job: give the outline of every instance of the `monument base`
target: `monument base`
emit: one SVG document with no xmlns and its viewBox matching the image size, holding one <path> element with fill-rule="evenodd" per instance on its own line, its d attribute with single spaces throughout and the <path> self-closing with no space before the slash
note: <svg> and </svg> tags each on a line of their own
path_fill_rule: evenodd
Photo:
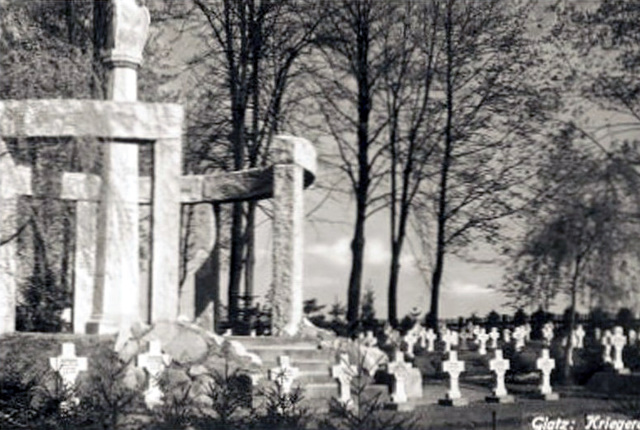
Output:
<svg viewBox="0 0 640 430">
<path fill-rule="evenodd" d="M 631 373 L 630 369 L 626 368 L 622 368 L 620 369 L 616 369 L 616 373 L 619 375 L 630 375 Z"/>
<path fill-rule="evenodd" d="M 102 320 L 91 320 L 86 323 L 86 334 L 96 334 L 100 335 L 105 334 L 115 334 L 119 333 L 120 325 L 114 321 Z"/>
<path fill-rule="evenodd" d="M 553 393 L 542 394 L 540 393 L 536 394 L 533 398 L 548 401 L 558 401 L 560 397 L 558 393 L 553 392 Z"/>
<path fill-rule="evenodd" d="M 415 408 L 415 404 L 411 402 L 395 403 L 390 402 L 384 404 L 384 409 L 389 410 L 403 412 L 409 412 L 414 410 Z"/>
<path fill-rule="evenodd" d="M 464 398 L 459 398 L 453 399 L 449 398 L 446 398 L 438 400 L 438 404 L 444 406 L 458 407 L 463 406 L 467 406 L 469 403 L 468 399 Z"/>
<path fill-rule="evenodd" d="M 506 404 L 513 403 L 515 402 L 515 398 L 513 395 L 509 395 L 499 396 L 492 395 L 486 397 L 485 400 L 487 403 L 491 403 Z"/>
</svg>

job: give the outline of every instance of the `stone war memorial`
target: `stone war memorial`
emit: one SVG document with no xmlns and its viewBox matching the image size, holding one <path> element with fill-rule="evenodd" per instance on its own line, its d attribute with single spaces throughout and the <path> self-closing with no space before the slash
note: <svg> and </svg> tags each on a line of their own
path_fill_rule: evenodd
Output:
<svg viewBox="0 0 640 430">
<path fill-rule="evenodd" d="M 0 107 L 0 428 L 99 428 L 174 429 L 227 428 L 346 429 L 581 428 L 576 422 L 611 423 L 631 408 L 637 414 L 640 391 L 640 321 L 633 316 L 554 315 L 545 308 L 528 315 L 522 310 L 484 317 L 433 318 L 415 305 L 405 318 L 375 319 L 372 291 L 368 293 L 369 316 L 354 323 L 341 317 L 339 302 L 325 318 L 312 319 L 303 273 L 305 200 L 308 190 L 319 178 L 315 144 L 301 136 L 274 134 L 263 166 L 204 174 L 190 174 L 184 160 L 189 143 L 187 107 L 177 104 L 138 101 L 138 74 L 152 28 L 150 9 L 141 0 L 109 0 L 105 18 L 106 46 L 100 57 L 106 80 L 106 99 L 2 99 Z M 271 200 L 271 273 L 265 306 L 270 310 L 267 330 L 247 318 L 242 330 L 220 317 L 211 279 L 216 220 L 213 206 Z M 25 202 L 47 198 L 70 207 L 68 223 L 73 243 L 67 248 L 71 290 L 67 326 L 59 332 L 35 332 L 19 327 L 25 254 L 21 233 L 29 219 Z M 17 147 L 55 141 L 61 145 L 95 145 L 95 169 L 41 170 L 36 162 L 26 163 Z M 192 209 L 197 228 L 194 250 L 184 246 L 185 212 Z M 44 174 L 56 185 L 48 189 L 38 181 Z M 457 301 L 467 300 L 459 293 L 447 290 Z"/>
</svg>

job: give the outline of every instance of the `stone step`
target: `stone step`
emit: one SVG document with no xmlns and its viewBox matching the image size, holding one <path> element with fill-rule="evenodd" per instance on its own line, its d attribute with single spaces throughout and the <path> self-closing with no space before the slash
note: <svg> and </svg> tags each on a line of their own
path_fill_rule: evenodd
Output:
<svg viewBox="0 0 640 430">
<path fill-rule="evenodd" d="M 292 358 L 291 363 L 292 367 L 297 367 L 301 372 L 310 371 L 323 371 L 327 374 L 330 374 L 331 363 L 327 360 L 311 359 L 302 358 L 304 359 Z M 263 369 L 270 369 L 274 368 L 278 366 L 277 360 L 263 361 Z"/>
<path fill-rule="evenodd" d="M 285 355 L 290 357 L 292 363 L 299 361 L 314 359 L 319 360 L 327 360 L 327 364 L 332 363 L 332 352 L 329 350 L 325 350 L 319 349 L 314 346 L 304 345 L 287 345 L 277 346 L 267 345 L 261 346 L 252 345 L 251 347 L 247 347 L 247 350 L 257 355 L 262 359 L 263 363 L 268 363 L 270 362 L 277 363 L 278 357 Z"/>
<path fill-rule="evenodd" d="M 224 336 L 224 339 L 238 341 L 247 347 L 257 345 L 273 346 L 282 345 L 308 345 L 317 346 L 317 342 L 315 340 L 303 339 L 295 339 L 283 337 L 261 336 L 254 337 L 248 336 L 238 336 L 234 335 L 232 336 Z"/>
</svg>

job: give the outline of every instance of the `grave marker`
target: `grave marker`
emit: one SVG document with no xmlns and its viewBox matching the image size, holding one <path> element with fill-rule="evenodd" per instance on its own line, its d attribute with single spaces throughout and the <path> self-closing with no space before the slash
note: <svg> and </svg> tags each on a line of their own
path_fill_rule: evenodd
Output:
<svg viewBox="0 0 640 430">
<path fill-rule="evenodd" d="M 430 352 L 434 352 L 434 343 L 437 338 L 437 336 L 433 330 L 432 328 L 429 328 L 426 333 L 425 337 L 427 341 L 427 351 Z"/>
<path fill-rule="evenodd" d="M 369 330 L 366 334 L 364 341 L 365 346 L 372 347 L 376 346 L 378 342 L 378 340 L 375 336 L 373 332 L 374 331 Z"/>
<path fill-rule="evenodd" d="M 513 337 L 514 338 L 516 342 L 515 347 L 516 351 L 520 351 L 524 348 L 526 335 L 524 330 L 521 325 L 514 330 Z"/>
<path fill-rule="evenodd" d="M 628 333 L 629 345 L 631 346 L 636 344 L 638 336 L 636 331 L 634 329 L 630 329 Z"/>
<path fill-rule="evenodd" d="M 511 342 L 511 330 L 507 328 L 506 327 L 503 331 L 503 341 L 506 345 L 507 344 Z"/>
<path fill-rule="evenodd" d="M 339 386 L 339 396 L 338 400 L 342 405 L 347 406 L 352 405 L 351 392 L 351 381 L 356 376 L 358 371 L 357 366 L 350 364 L 349 357 L 347 353 L 342 353 L 339 358 L 338 363 L 331 368 L 331 374 L 332 378 L 337 379 Z"/>
<path fill-rule="evenodd" d="M 468 404 L 468 400 L 462 397 L 459 386 L 459 376 L 465 369 L 465 363 L 457 359 L 457 351 L 450 351 L 448 360 L 443 363 L 443 371 L 449 374 L 450 380 L 450 387 L 445 398 L 439 400 L 439 404 L 449 406 L 462 406 Z"/>
<path fill-rule="evenodd" d="M 445 352 L 450 352 L 451 350 L 452 344 L 453 346 L 455 341 L 456 336 L 455 336 L 453 331 L 452 331 L 448 329 L 447 330 L 443 336 L 442 337 L 443 342 L 444 340 L 445 346 Z"/>
<path fill-rule="evenodd" d="M 490 403 L 514 403 L 514 397 L 508 394 L 505 383 L 505 377 L 506 371 L 510 369 L 510 364 L 509 360 L 503 358 L 503 351 L 499 349 L 496 349 L 495 354 L 495 358 L 489 361 L 490 370 L 494 372 L 496 376 L 496 384 L 493 390 L 492 396 L 486 397 L 486 401 Z"/>
<path fill-rule="evenodd" d="M 291 366 L 290 361 L 290 357 L 282 355 L 278 357 L 279 366 L 269 370 L 269 379 L 275 382 L 282 394 L 290 394 L 292 390 L 293 381 L 299 376 L 299 369 Z"/>
<path fill-rule="evenodd" d="M 585 333 L 584 329 L 582 325 L 578 325 L 578 326 L 574 331 L 574 346 L 576 349 L 580 349 L 584 348 L 584 341 Z"/>
<path fill-rule="evenodd" d="M 86 357 L 77 357 L 74 343 L 63 343 L 61 355 L 57 357 L 53 357 L 49 358 L 50 367 L 60 376 L 65 390 L 67 390 L 72 393 L 75 387 L 76 382 L 80 372 L 86 371 L 88 368 L 88 362 Z M 76 396 L 72 395 L 70 400 L 78 405 L 79 400 Z"/>
<path fill-rule="evenodd" d="M 137 361 L 138 367 L 146 370 L 149 375 L 148 384 L 144 394 L 147 407 L 151 409 L 162 404 L 164 395 L 160 388 L 159 381 L 163 371 L 170 364 L 171 360 L 170 355 L 162 353 L 161 344 L 159 340 L 151 340 L 149 343 L 149 349 L 147 353 L 139 354 Z"/>
<path fill-rule="evenodd" d="M 489 336 L 491 340 L 491 346 L 489 346 L 493 349 L 497 349 L 498 347 L 498 341 L 500 337 L 500 333 L 496 327 L 492 327 L 491 332 L 490 330 Z"/>
<path fill-rule="evenodd" d="M 486 348 L 486 344 L 489 338 L 489 335 L 487 334 L 485 329 L 484 328 L 478 333 L 477 337 L 477 341 L 479 344 L 479 348 L 478 353 L 481 355 L 486 355 L 487 351 Z"/>
<path fill-rule="evenodd" d="M 542 332 L 543 330 L 543 337 L 547 346 L 550 346 L 554 336 L 554 328 L 553 323 L 549 322 L 544 325 Z"/>
<path fill-rule="evenodd" d="M 403 342 L 406 347 L 406 351 L 407 355 L 410 359 L 414 357 L 414 349 L 416 342 L 417 344 L 418 339 L 417 335 L 411 331 L 409 331 L 403 338 Z"/>
<path fill-rule="evenodd" d="M 616 371 L 621 374 L 626 374 L 630 373 L 629 369 L 625 368 L 622 356 L 623 350 L 627 343 L 627 339 L 625 335 L 622 327 L 618 326 L 614 328 L 614 334 L 611 339 L 611 343 L 615 349 L 614 354 L 614 359 L 613 366 Z"/>
<path fill-rule="evenodd" d="M 555 360 L 549 357 L 549 349 L 546 348 L 542 350 L 542 356 L 536 360 L 536 368 L 542 372 L 542 378 L 540 387 L 540 394 L 544 399 L 549 401 L 554 400 L 560 399 L 557 393 L 553 393 L 552 388 L 550 382 L 550 376 L 553 369 L 555 369 Z"/>
<path fill-rule="evenodd" d="M 601 338 L 601 343 L 604 347 L 603 356 L 603 363 L 614 363 L 611 357 L 612 343 L 612 334 L 609 330 L 605 330 L 605 331 Z"/>
</svg>

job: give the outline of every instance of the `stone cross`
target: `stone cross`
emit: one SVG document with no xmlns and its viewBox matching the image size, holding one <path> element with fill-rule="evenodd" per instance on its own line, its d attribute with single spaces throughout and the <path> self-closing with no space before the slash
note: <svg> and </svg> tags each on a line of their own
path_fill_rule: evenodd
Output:
<svg viewBox="0 0 640 430">
<path fill-rule="evenodd" d="M 531 336 L 532 328 L 530 324 L 528 323 L 527 322 L 524 326 L 525 338 L 527 342 L 530 342 L 531 340 Z"/>
<path fill-rule="evenodd" d="M 407 355 L 410 359 L 414 357 L 414 349 L 416 342 L 417 344 L 418 339 L 417 335 L 414 332 L 410 331 L 403 337 L 403 342 L 406 346 L 407 350 L 406 351 Z"/>
<path fill-rule="evenodd" d="M 612 333 L 608 330 L 606 330 L 601 338 L 601 342 L 604 347 L 603 355 L 603 359 L 604 363 L 612 363 L 611 353 L 612 345 Z"/>
<path fill-rule="evenodd" d="M 618 326 L 614 328 L 614 334 L 611 339 L 611 343 L 615 349 L 614 354 L 614 359 L 613 366 L 615 370 L 622 373 L 626 370 L 624 364 L 622 357 L 623 349 L 627 343 L 627 339 L 625 335 L 622 327 Z"/>
<path fill-rule="evenodd" d="M 582 325 L 577 325 L 579 326 L 575 329 L 573 334 L 575 339 L 574 346 L 576 349 L 580 349 L 584 348 L 584 341 L 585 333 L 584 329 Z"/>
<path fill-rule="evenodd" d="M 392 403 L 404 403 L 408 401 L 406 387 L 412 366 L 404 360 L 404 354 L 400 351 L 396 349 L 394 361 L 389 363 L 388 368 L 389 373 L 393 376 L 393 388 L 391 396 Z"/>
<path fill-rule="evenodd" d="M 418 344 L 421 349 L 426 349 L 427 345 L 426 338 L 426 330 L 424 327 L 420 326 L 419 327 L 416 332 L 416 334 L 418 338 Z"/>
<path fill-rule="evenodd" d="M 148 385 L 145 393 L 145 403 L 149 409 L 162 404 L 162 399 L 164 395 L 160 388 L 159 381 L 163 371 L 170 364 L 171 360 L 170 355 L 162 353 L 161 344 L 159 340 L 151 340 L 149 343 L 149 350 L 147 353 L 139 354 L 137 360 L 138 367 L 146 370 L 149 375 Z"/>
<path fill-rule="evenodd" d="M 485 329 L 483 327 L 477 336 L 477 340 L 479 344 L 479 349 L 478 351 L 480 355 L 486 355 L 487 351 L 486 348 L 486 344 L 489 338 L 489 335 L 487 334 Z"/>
<path fill-rule="evenodd" d="M 357 366 L 350 364 L 349 357 L 347 353 L 341 353 L 338 363 L 331 368 L 331 374 L 332 378 L 337 379 L 339 384 L 339 391 L 340 395 L 338 401 L 345 406 L 351 404 L 351 381 L 357 374 Z"/>
<path fill-rule="evenodd" d="M 521 325 L 514 330 L 513 337 L 514 338 L 516 342 L 515 347 L 516 351 L 520 351 L 524 348 L 525 344 L 525 339 L 526 335 L 524 330 Z"/>
<path fill-rule="evenodd" d="M 602 332 L 600 328 L 595 328 L 594 333 L 595 338 L 599 341 L 601 338 Z"/>
<path fill-rule="evenodd" d="M 364 340 L 365 342 L 364 341 L 365 346 L 372 347 L 376 346 L 378 342 L 378 340 L 374 334 L 373 331 L 370 330 L 366 332 L 366 336 Z"/>
<path fill-rule="evenodd" d="M 507 344 L 511 342 L 511 330 L 507 328 L 506 327 L 503 331 L 503 339 L 504 343 L 508 343 Z"/>
<path fill-rule="evenodd" d="M 291 393 L 293 381 L 299 376 L 299 369 L 291 366 L 290 363 L 290 357 L 284 355 L 278 357 L 279 365 L 280 366 L 270 369 L 269 374 L 269 379 L 275 382 L 281 391 L 282 394 L 289 394 Z"/>
<path fill-rule="evenodd" d="M 508 395 L 505 384 L 505 377 L 506 371 L 510 369 L 510 364 L 509 360 L 503 358 L 503 351 L 499 349 L 495 349 L 495 358 L 489 361 L 490 369 L 492 371 L 496 374 L 496 385 L 493 392 L 494 396 L 499 397 L 503 397 Z"/>
<path fill-rule="evenodd" d="M 553 369 L 555 369 L 555 360 L 549 357 L 549 349 L 545 348 L 542 351 L 542 356 L 536 360 L 536 366 L 542 373 L 542 379 L 540 387 L 540 391 L 542 395 L 552 394 L 552 388 L 550 382 L 550 376 Z"/>
<path fill-rule="evenodd" d="M 443 362 L 443 371 L 449 374 L 450 380 L 450 388 L 447 395 L 448 399 L 457 399 L 461 398 L 461 394 L 459 386 L 459 377 L 461 373 L 465 371 L 465 363 L 457 359 L 457 351 L 450 351 L 448 360 Z"/>
<path fill-rule="evenodd" d="M 87 357 L 76 357 L 75 345 L 72 343 L 63 343 L 61 356 L 49 358 L 50 367 L 59 375 L 66 390 L 73 390 L 79 373 L 87 370 L 88 366 Z M 75 397 L 73 401 L 77 401 Z"/>
<path fill-rule="evenodd" d="M 432 328 L 429 328 L 426 333 L 425 337 L 427 341 L 427 351 L 429 352 L 433 352 L 434 350 L 434 343 L 437 337 L 435 333 Z"/>
<path fill-rule="evenodd" d="M 491 345 L 489 346 L 493 349 L 497 349 L 498 347 L 498 341 L 500 337 L 500 333 L 496 327 L 492 327 L 491 332 L 490 330 L 489 336 L 491 340 Z"/>
<path fill-rule="evenodd" d="M 445 346 L 445 352 L 450 352 L 451 348 L 455 341 L 455 336 L 453 331 L 448 329 L 447 330 L 443 336 L 442 337 L 443 342 L 444 340 Z"/>
<path fill-rule="evenodd" d="M 554 327 L 553 323 L 549 322 L 544 325 L 543 330 L 543 337 L 545 340 L 545 345 L 550 346 L 554 336 Z"/>
<path fill-rule="evenodd" d="M 630 329 L 628 333 L 629 344 L 632 345 L 634 345 L 637 341 L 638 336 L 636 331 L 634 329 Z"/>
</svg>

